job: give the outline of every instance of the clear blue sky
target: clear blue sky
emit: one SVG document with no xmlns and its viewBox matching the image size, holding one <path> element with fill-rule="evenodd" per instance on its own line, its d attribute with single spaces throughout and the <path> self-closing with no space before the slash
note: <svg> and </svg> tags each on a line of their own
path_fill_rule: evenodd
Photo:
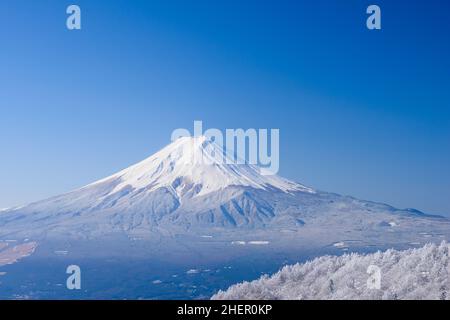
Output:
<svg viewBox="0 0 450 320">
<path fill-rule="evenodd" d="M 0 5 L 0 208 L 23 204 L 71 190 L 113 173 L 150 155 L 169 142 L 172 130 L 179 127 L 192 128 L 193 120 L 203 120 L 207 127 L 224 128 L 281 128 L 281 175 L 320 189 L 388 203 L 398 207 L 414 207 L 431 213 L 450 214 L 450 3 L 446 1 L 360 1 L 356 0 L 276 1 L 184 1 L 4 0 Z M 365 28 L 366 7 L 374 2 L 382 8 L 382 31 L 370 31 Z M 82 8 L 82 31 L 67 31 L 65 8 L 74 2 Z"/>
</svg>

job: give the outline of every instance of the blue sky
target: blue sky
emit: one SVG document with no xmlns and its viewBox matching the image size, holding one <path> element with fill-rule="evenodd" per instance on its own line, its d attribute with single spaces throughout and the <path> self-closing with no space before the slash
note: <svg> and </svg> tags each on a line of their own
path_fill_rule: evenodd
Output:
<svg viewBox="0 0 450 320">
<path fill-rule="evenodd" d="M 173 129 L 181 127 L 192 128 L 194 120 L 202 120 L 207 128 L 280 128 L 281 150 L 281 175 L 320 189 L 388 203 L 398 207 L 414 207 L 431 213 L 450 214 L 450 40 L 450 4 L 446 1 L 361 1 L 357 0 L 277 1 L 154 1 L 10 0 L 0 2 L 0 151 L 0 208 L 26 203 L 71 190 L 113 173 L 147 157 L 168 143 Z M 370 31 L 365 27 L 366 7 L 377 3 L 382 9 L 382 31 Z M 82 31 L 66 30 L 66 6 L 77 3 L 82 9 Z"/>
</svg>

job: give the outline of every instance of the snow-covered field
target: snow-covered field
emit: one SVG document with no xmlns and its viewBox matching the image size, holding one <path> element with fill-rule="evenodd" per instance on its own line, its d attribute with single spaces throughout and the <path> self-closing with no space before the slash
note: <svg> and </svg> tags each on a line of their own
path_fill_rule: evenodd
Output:
<svg viewBox="0 0 450 320">
<path fill-rule="evenodd" d="M 440 245 L 428 244 L 421 248 L 402 251 L 390 250 L 365 255 L 355 254 L 348 254 L 341 256 L 324 256 L 302 264 L 287 266 L 272 276 L 265 276 L 253 282 L 245 282 L 232 286 L 228 290 L 218 292 L 212 299 L 225 300 L 266 299 L 289 300 L 312 299 L 350 299 L 354 300 L 363 299 L 389 299 L 450 300 L 450 269 L 449 244 L 443 241 Z M 373 280 L 379 275 L 379 287 L 375 286 Z"/>
<path fill-rule="evenodd" d="M 10 246 L 5 241 L 4 243 L 0 242 L 0 267 L 6 265 L 15 263 L 21 259 L 30 255 L 35 251 L 37 244 L 34 242 L 29 242 L 16 245 Z"/>
</svg>

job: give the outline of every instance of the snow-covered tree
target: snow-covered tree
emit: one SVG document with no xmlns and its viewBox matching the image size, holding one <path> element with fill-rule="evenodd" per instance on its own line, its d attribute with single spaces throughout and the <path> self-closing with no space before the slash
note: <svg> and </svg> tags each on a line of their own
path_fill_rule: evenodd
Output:
<svg viewBox="0 0 450 320">
<path fill-rule="evenodd" d="M 446 300 L 450 299 L 449 291 L 450 287 L 450 269 L 449 244 L 443 241 L 440 245 L 428 244 L 421 248 L 402 251 L 390 250 L 364 255 L 352 253 L 341 256 L 324 256 L 305 263 L 285 267 L 272 276 L 265 276 L 253 282 L 246 282 L 232 286 L 228 290 L 218 292 L 212 299 L 235 299 L 239 300 L 252 299 L 278 299 L 287 300 L 310 299 L 347 299 L 358 300 L 389 299 L 387 300 L 401 299 L 409 300 L 413 299 L 440 300 Z M 377 266 L 381 271 L 381 287 L 377 290 L 367 285 L 367 280 L 371 275 L 367 273 L 369 266 Z"/>
</svg>

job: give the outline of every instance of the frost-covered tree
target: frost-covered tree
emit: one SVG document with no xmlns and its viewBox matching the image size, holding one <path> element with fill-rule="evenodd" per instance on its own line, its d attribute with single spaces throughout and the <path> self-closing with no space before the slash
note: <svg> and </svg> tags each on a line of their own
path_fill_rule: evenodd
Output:
<svg viewBox="0 0 450 320">
<path fill-rule="evenodd" d="M 253 282 L 246 282 L 232 286 L 228 290 L 218 292 L 212 299 L 282 299 L 287 300 L 310 299 L 350 299 L 354 300 L 363 299 L 409 300 L 413 299 L 440 300 L 446 300 L 450 299 L 448 291 L 450 287 L 450 277 L 449 244 L 443 241 L 440 245 L 428 244 L 421 248 L 402 251 L 390 250 L 364 255 L 352 253 L 341 256 L 324 256 L 305 263 L 285 267 L 272 276 L 265 276 Z M 381 289 L 370 288 L 367 284 L 367 280 L 370 276 L 367 271 L 370 265 L 379 267 L 381 271 Z"/>
</svg>

